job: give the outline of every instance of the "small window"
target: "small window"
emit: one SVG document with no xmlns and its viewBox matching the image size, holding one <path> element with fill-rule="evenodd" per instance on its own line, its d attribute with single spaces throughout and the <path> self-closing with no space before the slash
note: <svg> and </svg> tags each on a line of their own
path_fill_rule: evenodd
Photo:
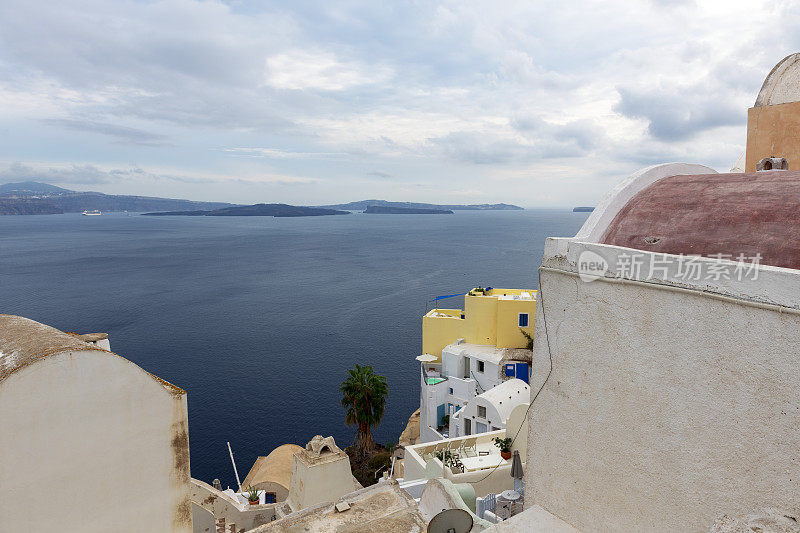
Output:
<svg viewBox="0 0 800 533">
<path fill-rule="evenodd" d="M 486 418 L 486 407 L 482 406 L 478 406 L 477 409 L 477 413 L 478 417 L 482 418 Z"/>
<path fill-rule="evenodd" d="M 265 503 L 276 503 L 276 493 L 272 492 L 266 492 L 265 495 Z"/>
<path fill-rule="evenodd" d="M 452 395 L 454 393 L 453 388 L 449 388 L 449 394 Z"/>
<path fill-rule="evenodd" d="M 529 314 L 527 313 L 519 313 L 518 319 L 518 323 L 519 327 L 528 327 L 529 321 Z"/>
<path fill-rule="evenodd" d="M 478 365 L 477 367 L 479 372 L 483 373 L 484 371 L 484 362 L 482 361 L 477 361 Z"/>
</svg>

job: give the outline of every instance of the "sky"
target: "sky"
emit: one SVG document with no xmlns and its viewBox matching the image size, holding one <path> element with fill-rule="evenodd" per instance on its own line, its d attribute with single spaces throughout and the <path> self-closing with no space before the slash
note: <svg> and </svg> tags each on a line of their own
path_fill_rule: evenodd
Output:
<svg viewBox="0 0 800 533">
<path fill-rule="evenodd" d="M 800 50 L 800 9 L 789 2 L 660 0 L 435 2 L 307 1 L 278 2 L 165 0 L 145 1 L 3 0 L 0 4 L 0 183 L 35 179 L 71 189 L 245 203 L 274 202 L 313 205 L 373 198 L 440 203 L 512 203 L 528 207 L 594 205 L 618 180 L 647 165 L 675 161 L 701 163 L 726 172 L 745 149 L 747 114 L 767 73 L 782 57 Z"/>
</svg>

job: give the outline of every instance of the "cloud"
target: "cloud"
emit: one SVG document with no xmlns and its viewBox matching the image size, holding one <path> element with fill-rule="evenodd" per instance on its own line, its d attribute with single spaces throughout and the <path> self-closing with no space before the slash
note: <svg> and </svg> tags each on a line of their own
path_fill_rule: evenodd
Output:
<svg viewBox="0 0 800 533">
<path fill-rule="evenodd" d="M 108 136 L 120 142 L 150 146 L 163 146 L 167 144 L 167 137 L 166 136 L 134 128 L 107 123 L 87 120 L 69 119 L 44 119 L 45 123 L 77 131 L 83 131 Z"/>
<path fill-rule="evenodd" d="M 385 172 L 379 171 L 371 171 L 367 173 L 367 175 L 385 179 L 388 179 L 393 177 L 393 175 Z"/>
<path fill-rule="evenodd" d="M 745 114 L 743 109 L 734 102 L 706 87 L 693 86 L 686 88 L 682 87 L 660 88 L 645 90 L 619 88 L 620 101 L 613 109 L 629 118 L 641 118 L 647 120 L 649 133 L 659 140 L 674 141 L 690 139 L 698 133 L 704 131 L 722 126 L 745 124 Z"/>
<path fill-rule="evenodd" d="M 281 159 L 305 159 L 314 158 L 325 159 L 347 157 L 347 153 L 321 152 L 300 152 L 269 148 L 258 148 L 233 147 L 229 148 L 224 148 L 221 150 L 237 155 L 241 155 L 249 157 Z"/>
<path fill-rule="evenodd" d="M 133 176 L 140 175 L 144 172 L 139 169 L 124 169 L 102 170 L 93 165 L 86 164 L 80 165 L 76 164 L 60 167 L 36 167 L 17 162 L 4 169 L 0 170 L 0 179 L 11 182 L 18 181 L 39 181 L 48 183 L 91 184 L 104 184 L 117 182 Z"/>
<path fill-rule="evenodd" d="M 393 73 L 391 68 L 379 65 L 366 66 L 354 61 L 341 61 L 332 53 L 321 51 L 292 50 L 288 52 L 275 55 L 266 59 L 267 70 L 265 80 L 267 85 L 280 89 L 330 91 L 339 91 L 356 86 L 371 84 L 381 84 L 391 79 Z"/>
<path fill-rule="evenodd" d="M 275 200 L 327 203 L 364 196 L 385 197 L 407 191 L 421 201 L 442 202 L 476 190 L 486 202 L 525 198 L 563 204 L 591 202 L 604 194 L 614 181 L 645 163 L 679 159 L 728 167 L 744 149 L 746 109 L 751 106 L 762 80 L 777 61 L 800 46 L 794 22 L 800 23 L 800 8 L 785 2 L 624 2 L 499 2 L 491 6 L 446 0 L 425 3 L 333 2 L 312 1 L 296 3 L 206 0 L 105 1 L 101 0 L 6 0 L 0 3 L 0 131 L 6 134 L 0 146 L 0 161 L 20 161 L 43 178 L 101 184 L 110 191 L 147 183 L 151 193 L 179 191 L 186 196 L 217 195 L 216 199 L 246 203 L 255 183 L 274 184 Z M 384 173 L 412 177 L 419 186 L 400 190 Z"/>
<path fill-rule="evenodd" d="M 508 162 L 513 159 L 525 158 L 526 147 L 511 139 L 492 137 L 479 132 L 460 131 L 447 134 L 442 137 L 428 139 L 430 143 L 439 149 L 443 154 L 451 159 L 462 162 L 469 162 L 481 165 L 488 165 Z"/>
<path fill-rule="evenodd" d="M 286 185 L 310 185 L 320 183 L 319 179 L 308 177 L 284 175 L 257 175 L 242 177 L 223 175 L 184 174 L 176 172 L 147 170 L 136 166 L 125 168 L 100 168 L 92 164 L 51 165 L 32 165 L 16 162 L 4 169 L 0 169 L 0 180 L 7 182 L 24 181 L 39 181 L 47 183 L 56 183 L 82 185 L 117 184 L 128 182 L 138 182 L 144 185 L 165 181 L 196 185 L 221 183 L 246 185 L 261 184 Z"/>
</svg>

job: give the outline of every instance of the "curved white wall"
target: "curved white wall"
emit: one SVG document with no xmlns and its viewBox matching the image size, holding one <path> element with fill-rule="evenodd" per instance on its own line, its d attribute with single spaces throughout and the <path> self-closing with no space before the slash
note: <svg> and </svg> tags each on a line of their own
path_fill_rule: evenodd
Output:
<svg viewBox="0 0 800 533">
<path fill-rule="evenodd" d="M 131 362 L 108 352 L 85 350 L 47 356 L 19 370 L 0 383 L 0 531 L 34 531 L 38 533 L 73 531 L 90 532 L 192 531 L 191 510 L 189 502 L 189 467 L 186 395 L 171 390 Z"/>
</svg>

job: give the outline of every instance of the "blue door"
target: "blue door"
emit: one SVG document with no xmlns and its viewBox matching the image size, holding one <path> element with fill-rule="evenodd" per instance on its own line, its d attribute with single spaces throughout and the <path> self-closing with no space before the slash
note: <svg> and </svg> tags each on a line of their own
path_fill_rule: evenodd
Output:
<svg viewBox="0 0 800 533">
<path fill-rule="evenodd" d="M 516 363 L 515 376 L 518 379 L 522 380 L 527 383 L 529 383 L 529 376 L 530 378 L 528 363 Z"/>
<path fill-rule="evenodd" d="M 442 420 L 446 413 L 445 412 L 445 404 L 440 404 L 437 408 L 437 426 L 441 426 L 442 424 Z"/>
</svg>

